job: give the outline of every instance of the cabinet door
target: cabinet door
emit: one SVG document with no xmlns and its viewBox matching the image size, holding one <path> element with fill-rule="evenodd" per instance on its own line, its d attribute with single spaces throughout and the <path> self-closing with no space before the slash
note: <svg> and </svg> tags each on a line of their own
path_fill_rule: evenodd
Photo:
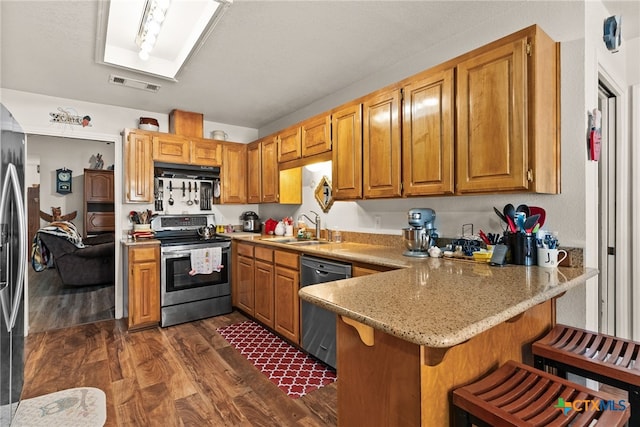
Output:
<svg viewBox="0 0 640 427">
<path fill-rule="evenodd" d="M 275 266 L 275 331 L 294 343 L 298 344 L 300 336 L 300 304 L 298 295 L 299 287 L 299 274 L 297 270 L 277 265 Z"/>
<path fill-rule="evenodd" d="M 527 59 L 525 38 L 484 52 L 458 64 L 456 81 L 457 89 L 457 108 L 456 189 L 458 193 L 528 190 L 527 163 L 527 131 L 526 127 L 527 115 Z"/>
<path fill-rule="evenodd" d="M 129 328 L 133 328 L 145 326 L 150 326 L 158 323 L 160 319 L 160 287 L 159 246 L 155 245 L 153 246 L 133 247 L 129 248 L 129 281 L 128 285 L 129 291 Z"/>
<path fill-rule="evenodd" d="M 448 69 L 428 75 L 403 87 L 404 97 L 403 126 L 403 192 L 405 196 L 412 196 L 450 194 L 454 193 L 454 127 L 453 116 L 454 112 L 453 69 Z"/>
<path fill-rule="evenodd" d="M 247 185 L 246 175 L 247 169 L 246 152 L 247 144 L 228 143 L 223 146 L 223 162 L 221 174 L 222 188 L 221 203 L 226 204 L 244 204 L 247 200 L 246 191 L 247 193 Z"/>
<path fill-rule="evenodd" d="M 362 115 L 361 103 L 340 108 L 332 113 L 332 173 L 333 197 L 337 200 L 345 200 L 358 199 L 362 197 Z"/>
<path fill-rule="evenodd" d="M 191 152 L 190 147 L 190 141 L 187 139 L 179 136 L 167 134 L 159 134 L 153 138 L 153 157 L 154 161 L 182 164 L 188 164 L 190 161 Z"/>
<path fill-rule="evenodd" d="M 256 259 L 254 269 L 255 291 L 255 318 L 269 327 L 274 328 L 274 267 L 272 262 L 262 261 Z"/>
<path fill-rule="evenodd" d="M 85 186 L 84 190 L 85 198 L 85 202 L 109 203 L 113 203 L 114 199 L 114 178 L 113 171 L 94 171 L 85 169 Z"/>
<path fill-rule="evenodd" d="M 260 203 L 262 200 L 262 162 L 261 158 L 262 148 L 260 140 L 247 145 L 247 203 Z"/>
<path fill-rule="evenodd" d="M 115 219 L 114 212 L 96 212 L 88 211 L 85 215 L 85 236 L 92 233 L 114 231 L 115 229 Z"/>
<path fill-rule="evenodd" d="M 246 313 L 251 316 L 254 316 L 255 301 L 254 282 L 254 259 L 246 256 L 238 256 L 237 275 L 237 288 L 236 292 L 237 300 L 237 306 Z"/>
<path fill-rule="evenodd" d="M 307 157 L 326 152 L 331 151 L 331 115 L 321 115 L 306 121 L 301 125 L 302 145 L 302 157 Z"/>
<path fill-rule="evenodd" d="M 278 159 L 277 147 L 278 147 L 276 138 L 270 137 L 262 140 L 262 202 L 267 203 L 275 203 L 279 201 L 279 194 L 278 190 L 279 186 Z"/>
<path fill-rule="evenodd" d="M 190 163 L 192 164 L 206 166 L 220 166 L 222 163 L 222 144 L 213 140 L 203 139 L 192 139 L 190 147 Z"/>
<path fill-rule="evenodd" d="M 151 134 L 147 134 L 136 132 L 131 132 L 127 134 L 125 145 L 125 189 L 126 201 L 131 203 L 142 202 L 149 203 L 153 202 L 153 175 L 152 138 Z"/>
<path fill-rule="evenodd" d="M 296 126 L 285 130 L 278 134 L 278 162 L 284 162 L 301 158 L 301 127 Z"/>
<path fill-rule="evenodd" d="M 396 89 L 373 97 L 363 102 L 363 197 L 368 198 L 401 197 L 401 149 L 400 114 L 400 90 Z"/>
</svg>

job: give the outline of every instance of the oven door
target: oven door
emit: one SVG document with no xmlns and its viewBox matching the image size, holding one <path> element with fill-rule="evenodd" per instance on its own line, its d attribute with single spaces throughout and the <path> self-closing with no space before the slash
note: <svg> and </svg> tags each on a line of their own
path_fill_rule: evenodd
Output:
<svg viewBox="0 0 640 427">
<path fill-rule="evenodd" d="M 179 248 L 173 247 L 161 248 L 161 306 L 163 307 L 222 296 L 230 295 L 230 265 L 229 261 L 230 249 L 227 243 L 222 249 L 222 263 L 223 267 L 219 273 L 215 271 L 210 274 L 202 274 L 190 275 L 191 267 L 191 251 L 186 247 Z M 218 246 L 214 244 L 209 246 Z M 203 246 L 194 246 L 194 248 Z"/>
</svg>

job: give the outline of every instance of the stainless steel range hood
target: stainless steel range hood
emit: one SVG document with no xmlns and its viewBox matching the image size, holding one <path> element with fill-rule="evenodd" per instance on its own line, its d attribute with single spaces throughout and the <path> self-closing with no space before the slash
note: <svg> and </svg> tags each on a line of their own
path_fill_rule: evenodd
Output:
<svg viewBox="0 0 640 427">
<path fill-rule="evenodd" d="M 214 166 L 206 166 L 188 165 L 156 162 L 154 165 L 154 176 L 160 178 L 174 178 L 183 179 L 210 180 L 208 181 L 219 179 L 220 175 L 220 167 Z"/>
</svg>

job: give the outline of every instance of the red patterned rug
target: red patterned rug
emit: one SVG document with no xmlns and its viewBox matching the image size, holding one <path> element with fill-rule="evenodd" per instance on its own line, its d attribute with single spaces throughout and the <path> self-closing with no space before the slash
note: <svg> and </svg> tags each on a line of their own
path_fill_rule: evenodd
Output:
<svg viewBox="0 0 640 427">
<path fill-rule="evenodd" d="M 293 398 L 298 398 L 316 389 L 336 381 L 336 376 L 335 372 L 251 320 L 240 323 L 217 329 L 224 338 L 275 384 L 289 396 Z"/>
</svg>

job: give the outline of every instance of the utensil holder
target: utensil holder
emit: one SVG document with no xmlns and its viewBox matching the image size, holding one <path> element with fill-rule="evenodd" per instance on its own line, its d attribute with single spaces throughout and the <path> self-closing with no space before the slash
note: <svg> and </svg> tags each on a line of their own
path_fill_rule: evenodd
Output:
<svg viewBox="0 0 640 427">
<path fill-rule="evenodd" d="M 507 233 L 507 241 L 511 256 L 510 262 L 517 265 L 523 265 L 528 266 L 537 265 L 537 251 L 536 236 L 530 233 Z"/>
</svg>

